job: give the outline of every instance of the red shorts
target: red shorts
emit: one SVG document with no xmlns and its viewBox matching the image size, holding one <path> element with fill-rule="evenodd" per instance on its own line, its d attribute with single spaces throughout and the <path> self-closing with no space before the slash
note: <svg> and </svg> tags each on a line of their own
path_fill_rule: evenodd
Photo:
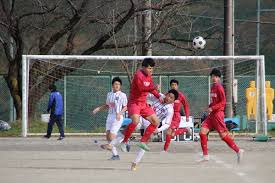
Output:
<svg viewBox="0 0 275 183">
<path fill-rule="evenodd" d="M 173 116 L 172 121 L 169 128 L 174 129 L 180 128 L 179 127 L 181 119 L 181 114 L 179 112 L 175 112 Z"/>
<path fill-rule="evenodd" d="M 204 128 L 211 130 L 215 129 L 218 133 L 222 133 L 228 131 L 228 129 L 226 127 L 224 120 L 224 113 L 223 111 L 219 111 L 213 114 L 210 114 L 203 122 L 201 127 Z"/>
<path fill-rule="evenodd" d="M 136 114 L 142 116 L 144 118 L 145 118 L 154 114 L 155 114 L 154 110 L 146 103 L 141 102 L 138 102 L 134 103 L 128 103 L 127 107 L 128 109 L 128 113 L 130 116 L 134 114 Z"/>
</svg>

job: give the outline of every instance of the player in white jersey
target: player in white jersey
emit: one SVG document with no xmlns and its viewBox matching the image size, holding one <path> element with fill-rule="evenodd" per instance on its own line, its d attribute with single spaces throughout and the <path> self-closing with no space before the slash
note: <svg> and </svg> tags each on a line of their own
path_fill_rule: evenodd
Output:
<svg viewBox="0 0 275 183">
<path fill-rule="evenodd" d="M 107 95 L 106 103 L 98 107 L 97 107 L 93 110 L 93 114 L 95 114 L 100 111 L 107 109 L 108 109 L 108 114 L 106 122 L 106 139 L 108 142 L 108 144 L 102 145 L 101 144 L 101 148 L 110 150 L 112 151 L 112 155 L 111 160 L 118 160 L 120 159 L 117 151 L 115 146 L 111 144 L 111 141 L 116 138 L 118 132 L 122 124 L 123 118 L 123 114 L 127 109 L 127 98 L 126 94 L 121 91 L 121 87 L 122 83 L 121 79 L 119 77 L 115 77 L 112 81 L 112 92 L 109 92 Z"/>
<path fill-rule="evenodd" d="M 164 101 L 163 103 L 153 95 L 151 94 L 150 93 L 147 97 L 147 101 L 153 109 L 160 120 L 161 122 L 161 127 L 156 129 L 155 132 L 156 133 L 162 132 L 163 131 L 169 128 L 171 122 L 173 117 L 174 112 L 173 107 L 174 100 L 176 100 L 175 98 L 173 101 L 173 95 L 176 99 L 178 95 L 173 91 L 175 90 L 170 90 L 165 96 L 164 94 L 160 94 L 163 99 L 164 97 Z M 147 128 L 150 123 L 149 121 L 144 118 L 140 117 L 140 122 L 138 126 L 138 128 Z"/>
<path fill-rule="evenodd" d="M 178 92 L 176 90 L 172 89 L 168 91 L 169 92 L 165 95 L 161 94 L 164 98 L 163 103 L 158 99 L 152 95 L 148 95 L 148 102 L 154 110 L 157 116 L 160 120 L 162 125 L 160 126 L 162 127 L 157 128 L 154 133 L 158 133 L 164 131 L 168 129 L 172 120 L 174 112 L 173 104 L 176 99 L 177 101 L 178 96 Z M 134 162 L 132 163 L 131 170 L 136 170 L 136 167 L 137 165 L 141 160 L 146 150 L 140 149 L 138 153 Z M 140 118 L 140 127 L 147 128 L 150 124 L 150 122 L 143 118 Z"/>
</svg>

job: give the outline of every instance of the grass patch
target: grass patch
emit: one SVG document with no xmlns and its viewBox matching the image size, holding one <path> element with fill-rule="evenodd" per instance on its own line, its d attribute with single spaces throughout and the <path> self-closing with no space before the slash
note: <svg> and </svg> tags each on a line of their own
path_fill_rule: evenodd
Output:
<svg viewBox="0 0 275 183">
<path fill-rule="evenodd" d="M 0 131 L 0 137 L 20 137 L 22 132 L 22 128 L 21 121 L 16 121 L 11 124 L 11 129 L 7 131 Z M 31 121 L 28 131 L 30 133 L 45 133 L 46 135 L 47 127 L 47 123 L 39 121 Z M 103 127 L 98 127 L 94 129 L 89 131 L 90 130 L 80 130 L 72 128 L 66 128 L 64 129 L 65 133 L 101 133 L 105 132 L 105 128 Z M 53 128 L 53 133 L 59 133 L 57 125 L 55 124 Z"/>
<path fill-rule="evenodd" d="M 275 137 L 275 129 L 274 129 L 270 131 L 268 131 L 268 135 L 274 137 Z"/>
</svg>

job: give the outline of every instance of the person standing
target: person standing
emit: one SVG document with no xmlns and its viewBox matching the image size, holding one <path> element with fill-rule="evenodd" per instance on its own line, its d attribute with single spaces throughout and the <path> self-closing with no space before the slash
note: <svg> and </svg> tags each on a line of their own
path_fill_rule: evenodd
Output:
<svg viewBox="0 0 275 183">
<path fill-rule="evenodd" d="M 123 121 L 123 115 L 124 113 L 127 109 L 127 98 L 126 94 L 121 91 L 122 82 L 120 78 L 119 77 L 115 77 L 112 81 L 112 91 L 108 92 L 107 96 L 106 103 L 102 105 L 95 108 L 92 112 L 94 115 L 97 113 L 106 109 L 108 109 L 108 114 L 106 122 L 106 139 L 108 143 L 100 146 L 102 149 L 106 149 L 112 151 L 112 156 L 109 160 L 120 160 L 117 150 L 114 143 L 113 144 L 113 139 L 115 139 L 118 133 Z"/>
<path fill-rule="evenodd" d="M 47 112 L 50 113 L 50 118 L 47 129 L 47 134 L 43 136 L 45 137 L 43 138 L 50 138 L 51 136 L 52 131 L 54 123 L 56 122 L 57 125 L 59 130 L 60 135 L 58 139 L 56 140 L 62 140 L 65 138 L 63 126 L 62 122 L 63 108 L 63 101 L 61 93 L 59 92 L 54 84 L 53 84 L 49 86 L 50 93 L 48 105 Z"/>
</svg>

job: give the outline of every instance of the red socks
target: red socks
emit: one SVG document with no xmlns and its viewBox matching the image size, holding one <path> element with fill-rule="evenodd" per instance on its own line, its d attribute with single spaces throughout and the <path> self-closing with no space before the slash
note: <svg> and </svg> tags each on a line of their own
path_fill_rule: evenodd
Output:
<svg viewBox="0 0 275 183">
<path fill-rule="evenodd" d="M 171 141 L 171 135 L 166 134 L 166 140 L 164 146 L 164 151 L 167 151 Z"/>
<path fill-rule="evenodd" d="M 146 129 L 143 136 L 142 135 L 141 142 L 147 142 L 151 135 L 155 130 L 157 127 L 156 125 L 150 124 Z"/>
<path fill-rule="evenodd" d="M 181 134 L 185 132 L 187 132 L 189 131 L 185 128 L 179 128 L 181 129 L 177 129 L 174 134 L 174 136 L 180 135 Z"/>
<path fill-rule="evenodd" d="M 231 138 L 229 134 L 228 133 L 225 137 L 224 136 L 222 140 L 226 142 L 228 146 L 232 149 L 237 153 L 239 152 L 239 148 L 235 143 L 233 139 Z"/>
<path fill-rule="evenodd" d="M 137 125 L 134 123 L 130 123 L 126 129 L 124 135 L 124 137 L 123 142 L 126 143 L 127 143 L 129 138 L 130 138 L 131 135 L 134 131 Z"/>
<path fill-rule="evenodd" d="M 235 143 L 233 139 L 231 138 L 229 134 L 226 135 L 226 136 L 221 139 L 226 142 L 228 146 L 232 149 L 237 153 L 239 152 L 239 148 Z M 208 138 L 207 140 L 207 135 L 200 132 L 199 134 L 201 139 L 201 145 L 203 153 L 203 155 L 208 155 L 207 142 Z"/>
<path fill-rule="evenodd" d="M 207 135 L 200 132 L 199 134 L 200 136 L 201 142 L 201 146 L 203 153 L 203 155 L 208 155 L 207 141 L 208 139 L 207 140 Z"/>
<path fill-rule="evenodd" d="M 164 151 L 167 151 L 171 141 L 172 136 L 167 134 L 166 135 L 166 140 L 164 146 Z M 185 132 L 189 132 L 188 131 L 186 128 L 179 128 L 181 129 L 177 129 L 174 133 L 174 137 L 175 136 L 179 135 Z"/>
</svg>

